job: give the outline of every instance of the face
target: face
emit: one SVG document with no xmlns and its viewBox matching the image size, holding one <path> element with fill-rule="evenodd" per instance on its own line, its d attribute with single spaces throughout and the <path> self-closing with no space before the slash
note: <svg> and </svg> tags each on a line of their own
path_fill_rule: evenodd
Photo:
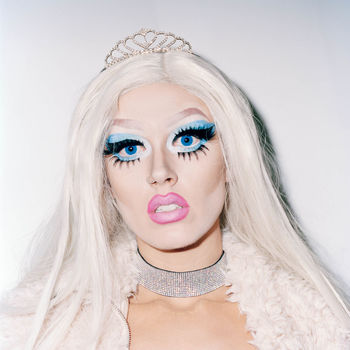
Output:
<svg viewBox="0 0 350 350">
<path fill-rule="evenodd" d="M 137 238 L 157 249 L 167 250 L 182 248 L 195 243 L 211 230 L 213 226 L 218 224 L 225 197 L 225 171 L 223 158 L 213 119 L 206 105 L 198 98 L 179 86 L 166 83 L 157 83 L 133 89 L 120 97 L 117 114 L 109 131 L 105 151 L 105 163 L 109 181 L 123 219 L 129 228 L 136 234 Z"/>
</svg>

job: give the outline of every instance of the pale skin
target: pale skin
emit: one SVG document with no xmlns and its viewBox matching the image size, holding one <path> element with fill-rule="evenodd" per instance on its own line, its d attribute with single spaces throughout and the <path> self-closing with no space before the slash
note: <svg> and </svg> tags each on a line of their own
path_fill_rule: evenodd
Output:
<svg viewBox="0 0 350 350">
<path fill-rule="evenodd" d="M 137 244 L 142 255 L 150 264 L 163 269 L 180 272 L 198 269 L 209 266 L 218 260 L 222 252 L 222 237 L 218 218 L 224 205 L 226 176 L 224 162 L 217 134 L 205 144 L 207 148 L 206 153 L 198 152 L 190 157 L 180 157 L 167 147 L 167 140 L 173 130 L 190 122 L 202 120 L 213 123 L 213 118 L 203 101 L 179 86 L 167 83 L 156 83 L 134 89 L 120 97 L 117 114 L 109 134 L 130 134 L 140 136 L 148 147 L 138 146 L 138 154 L 145 156 L 134 162 L 114 164 L 112 157 L 106 157 L 107 175 L 122 216 L 129 228 L 136 234 Z M 139 285 L 136 296 L 129 298 L 129 309 L 127 318 L 131 332 L 131 350 L 148 349 L 181 349 L 185 350 L 200 349 L 235 349 L 239 350 L 256 349 L 247 342 L 253 338 L 245 328 L 245 316 L 240 314 L 237 303 L 228 302 L 226 292 L 229 287 L 223 286 L 209 293 L 195 297 L 178 298 L 161 296 Z M 172 191 L 185 198 L 190 207 L 189 213 L 183 220 L 165 224 L 158 224 L 149 219 L 146 208 L 150 198 L 156 194 L 164 195 Z"/>
</svg>

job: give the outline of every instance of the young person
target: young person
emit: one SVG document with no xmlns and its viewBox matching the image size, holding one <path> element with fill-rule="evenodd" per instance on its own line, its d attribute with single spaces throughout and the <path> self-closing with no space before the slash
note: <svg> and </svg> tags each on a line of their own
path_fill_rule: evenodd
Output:
<svg viewBox="0 0 350 350">
<path fill-rule="evenodd" d="M 330 274 L 309 247 L 273 178 L 273 160 L 259 137 L 253 114 L 246 97 L 216 67 L 192 52 L 190 44 L 170 33 L 142 30 L 116 44 L 106 59 L 106 67 L 89 85 L 78 104 L 72 124 L 65 181 L 60 203 L 44 234 L 38 238 L 31 266 L 23 280 L 2 304 L 3 313 L 2 334 L 9 349 L 233 349 L 348 349 L 350 340 L 350 320 L 347 301 Z"/>
</svg>

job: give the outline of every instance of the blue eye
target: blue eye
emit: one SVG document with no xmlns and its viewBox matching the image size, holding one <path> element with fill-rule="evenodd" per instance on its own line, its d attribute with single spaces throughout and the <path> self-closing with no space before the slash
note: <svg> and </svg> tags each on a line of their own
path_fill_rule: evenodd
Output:
<svg viewBox="0 0 350 350">
<path fill-rule="evenodd" d="M 215 136 L 215 124 L 204 120 L 196 120 L 185 125 L 177 129 L 169 135 L 167 142 L 167 146 L 170 151 L 178 154 L 179 158 L 182 155 L 184 159 L 187 154 L 190 159 L 192 154 L 195 154 L 198 159 L 197 152 L 201 151 L 205 154 L 204 149 L 208 150 L 205 144 Z M 149 142 L 145 139 L 137 135 L 129 134 L 118 133 L 114 134 L 111 134 L 107 139 L 105 144 L 104 155 L 111 158 L 115 164 L 120 161 L 120 164 L 138 161 L 150 154 L 152 148 Z"/>
<path fill-rule="evenodd" d="M 197 134 L 196 131 L 190 130 L 186 130 L 186 132 L 184 136 L 179 135 L 175 136 L 173 143 L 173 147 L 179 151 L 189 152 L 194 151 L 202 144 L 206 142 L 204 139 L 200 139 L 200 135 Z"/>
<path fill-rule="evenodd" d="M 214 137 L 215 133 L 215 123 L 210 123 L 204 120 L 199 120 L 190 123 L 180 128 L 171 134 L 167 144 L 170 150 L 175 153 L 175 152 L 184 157 L 185 157 L 186 153 L 190 159 L 192 154 L 196 154 L 196 152 L 201 151 L 205 153 L 203 149 L 208 149 L 204 144 Z"/>
<path fill-rule="evenodd" d="M 132 161 L 134 163 L 137 159 L 139 162 L 141 158 L 150 153 L 151 147 L 147 141 L 140 138 L 136 135 L 126 134 L 113 134 L 108 137 L 105 145 L 104 156 L 112 156 L 112 159 L 114 159 L 114 163 L 121 162 L 128 162 Z M 125 138 L 127 137 L 133 137 L 131 138 Z"/>
<path fill-rule="evenodd" d="M 184 146 L 188 146 L 192 144 L 193 140 L 193 137 L 191 136 L 182 136 L 181 138 L 181 142 Z"/>
<path fill-rule="evenodd" d="M 137 148 L 134 144 L 133 146 L 129 146 L 125 148 L 125 152 L 129 155 L 132 155 L 136 153 L 137 149 Z"/>
</svg>

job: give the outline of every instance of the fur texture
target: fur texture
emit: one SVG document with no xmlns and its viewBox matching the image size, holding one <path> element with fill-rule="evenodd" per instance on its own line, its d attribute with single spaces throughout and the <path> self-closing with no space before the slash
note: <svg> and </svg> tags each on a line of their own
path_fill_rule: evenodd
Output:
<svg viewBox="0 0 350 350">
<path fill-rule="evenodd" d="M 228 300 L 232 302 L 238 302 L 241 313 L 246 315 L 246 329 L 252 333 L 253 339 L 250 343 L 260 350 L 282 349 L 287 350 L 350 350 L 350 330 L 339 328 L 337 320 L 332 313 L 320 295 L 306 282 L 281 268 L 276 264 L 258 252 L 256 248 L 239 241 L 229 231 L 223 231 L 223 247 L 227 255 L 228 264 L 225 285 L 230 286 L 227 292 Z M 115 349 L 127 349 L 129 338 L 128 328 L 125 320 L 128 310 L 128 297 L 136 292 L 137 280 L 137 272 L 135 266 L 136 239 L 130 236 L 119 242 L 115 252 L 120 279 L 121 293 L 121 300 L 112 304 L 110 317 L 106 323 L 98 349 L 104 350 Z M 13 317 L 2 315 L 1 320 L 0 336 L 2 349 L 23 349 L 30 330 L 31 322 L 33 315 L 24 315 Z M 60 349 L 89 349 L 89 345 L 85 343 L 88 334 L 89 314 L 89 300 L 87 296 L 86 303 L 82 307 Z M 22 299 L 38 293 L 39 286 L 32 285 L 10 296 L 9 303 L 16 306 Z M 45 324 L 50 325 L 50 315 L 54 312 L 63 313 L 69 306 L 69 301 L 65 301 L 52 310 Z M 39 349 L 47 349 L 44 344 Z"/>
</svg>

